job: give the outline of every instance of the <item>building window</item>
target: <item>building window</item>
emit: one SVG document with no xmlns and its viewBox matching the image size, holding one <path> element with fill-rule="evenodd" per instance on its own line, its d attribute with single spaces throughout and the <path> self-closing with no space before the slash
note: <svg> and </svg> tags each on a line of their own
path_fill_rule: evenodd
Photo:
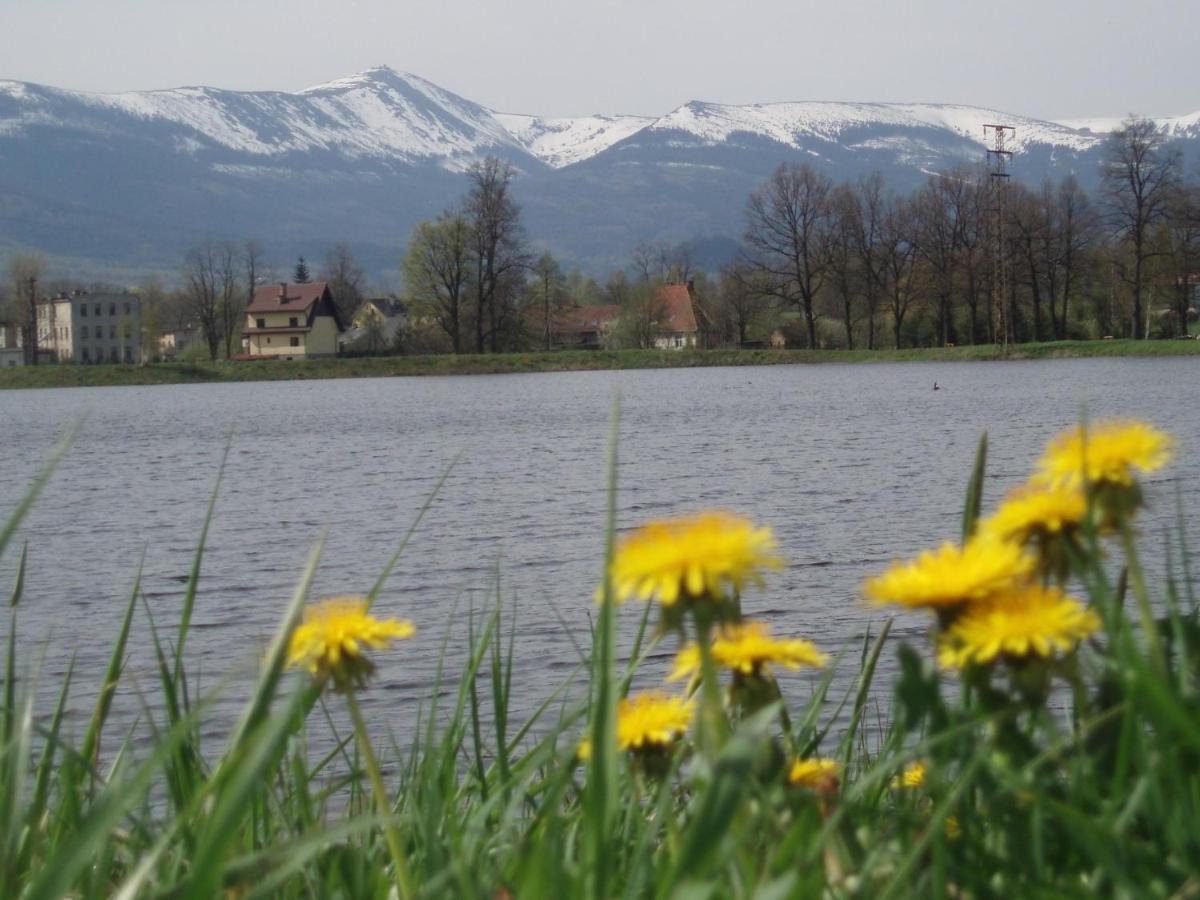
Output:
<svg viewBox="0 0 1200 900">
<path fill-rule="evenodd" d="M 80 331 L 82 340 L 88 338 L 88 325 L 82 325 Z"/>
<path fill-rule="evenodd" d="M 130 304 L 127 302 L 125 303 L 124 304 L 124 312 L 126 315 L 130 314 L 131 310 Z"/>
<path fill-rule="evenodd" d="M 94 315 L 98 317 L 102 315 L 102 308 L 101 304 L 97 303 L 94 306 Z"/>
<path fill-rule="evenodd" d="M 124 360 L 126 363 L 130 363 L 133 361 L 132 348 L 127 345 L 124 349 Z"/>
<path fill-rule="evenodd" d="M 266 325 L 265 318 L 256 318 L 256 327 L 260 329 L 265 329 Z"/>
<path fill-rule="evenodd" d="M 298 317 L 289 317 L 289 327 L 298 327 Z"/>
<path fill-rule="evenodd" d="M 110 347 L 110 358 L 111 362 L 115 363 L 119 362 L 119 356 L 117 347 Z"/>
<path fill-rule="evenodd" d="M 116 325 L 110 325 L 110 339 L 116 339 Z"/>
<path fill-rule="evenodd" d="M 116 316 L 116 303 L 110 303 L 109 312 L 109 316 Z"/>
<path fill-rule="evenodd" d="M 81 317 L 87 317 L 88 313 L 86 304 L 81 304 L 80 309 L 80 313 Z"/>
<path fill-rule="evenodd" d="M 290 346 L 295 347 L 300 347 L 300 339 L 297 335 L 290 338 Z"/>
<path fill-rule="evenodd" d="M 86 363 L 90 361 L 89 356 L 89 350 L 86 346 L 81 349 L 81 357 L 82 361 Z"/>
</svg>

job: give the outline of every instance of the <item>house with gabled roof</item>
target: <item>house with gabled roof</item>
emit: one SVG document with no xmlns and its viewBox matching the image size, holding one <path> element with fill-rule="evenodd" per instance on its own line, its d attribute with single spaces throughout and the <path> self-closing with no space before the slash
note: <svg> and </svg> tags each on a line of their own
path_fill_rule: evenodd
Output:
<svg viewBox="0 0 1200 900">
<path fill-rule="evenodd" d="M 658 349 L 674 349 L 695 348 L 698 344 L 699 331 L 689 284 L 670 283 L 661 286 L 657 291 L 655 299 L 655 331 L 654 346 Z"/>
<path fill-rule="evenodd" d="M 289 359 L 337 356 L 338 336 L 345 330 L 327 283 L 319 281 L 310 283 L 279 283 L 259 287 L 246 311 L 246 324 L 243 332 L 248 356 L 252 358 L 276 358 Z"/>
<path fill-rule="evenodd" d="M 562 308 L 551 311 L 551 336 L 553 346 L 557 348 L 578 349 L 598 349 L 604 346 L 606 334 L 615 324 L 621 313 L 621 306 L 613 304 L 596 304 L 583 306 Z M 537 310 L 539 320 L 542 312 Z"/>
</svg>

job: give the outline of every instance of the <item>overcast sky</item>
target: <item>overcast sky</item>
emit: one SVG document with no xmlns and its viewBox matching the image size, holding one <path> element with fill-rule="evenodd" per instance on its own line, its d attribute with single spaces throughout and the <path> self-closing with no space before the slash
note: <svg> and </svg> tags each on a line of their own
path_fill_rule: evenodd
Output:
<svg viewBox="0 0 1200 900">
<path fill-rule="evenodd" d="M 573 116 L 596 112 L 662 114 L 691 99 L 743 103 L 801 99 L 960 102 L 1048 118 L 1141 114 L 1160 115 L 1200 111 L 1200 0 L 892 0 L 743 0 L 737 3 L 708 0 L 409 0 L 0 0 L 0 77 L 96 91 L 118 91 L 200 84 L 244 90 L 297 90 L 381 64 L 409 71 L 496 110 Z"/>
</svg>

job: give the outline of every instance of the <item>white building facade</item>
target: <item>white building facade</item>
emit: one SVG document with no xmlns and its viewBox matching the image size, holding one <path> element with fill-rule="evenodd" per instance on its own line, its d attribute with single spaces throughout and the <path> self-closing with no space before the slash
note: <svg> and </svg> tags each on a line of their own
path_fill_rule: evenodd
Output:
<svg viewBox="0 0 1200 900">
<path fill-rule="evenodd" d="M 141 349 L 141 319 L 140 298 L 133 294 L 91 294 L 82 291 L 63 295 L 38 302 L 38 352 L 59 363 L 140 363 Z"/>
</svg>

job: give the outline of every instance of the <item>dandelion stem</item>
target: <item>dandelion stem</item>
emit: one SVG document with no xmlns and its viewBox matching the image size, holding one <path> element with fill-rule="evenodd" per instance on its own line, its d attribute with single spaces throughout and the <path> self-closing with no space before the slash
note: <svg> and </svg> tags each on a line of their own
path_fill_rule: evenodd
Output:
<svg viewBox="0 0 1200 900">
<path fill-rule="evenodd" d="M 726 725 L 720 694 L 717 669 L 712 651 L 712 620 L 701 612 L 702 606 L 695 617 L 701 672 L 700 740 L 702 748 L 710 761 L 714 761 L 724 741 Z"/>
<path fill-rule="evenodd" d="M 361 711 L 354 692 L 347 689 L 345 696 L 372 786 L 376 805 L 380 814 L 388 819 L 384 829 L 395 871 L 397 889 L 402 900 L 416 896 L 399 831 L 391 820 L 392 810 L 383 782 L 381 773 Z"/>
</svg>

